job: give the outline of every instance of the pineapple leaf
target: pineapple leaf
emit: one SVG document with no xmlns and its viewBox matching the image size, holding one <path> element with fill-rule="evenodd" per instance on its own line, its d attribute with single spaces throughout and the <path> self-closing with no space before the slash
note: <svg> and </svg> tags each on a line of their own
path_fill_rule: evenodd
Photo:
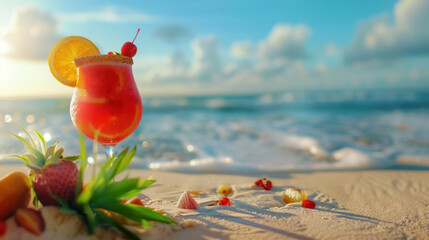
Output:
<svg viewBox="0 0 429 240">
<path fill-rule="evenodd" d="M 82 207 L 85 214 L 85 217 L 88 225 L 87 230 L 90 235 L 91 235 L 94 233 L 95 225 L 96 227 L 95 215 L 93 210 L 95 210 L 88 204 L 84 204 Z"/>
<path fill-rule="evenodd" d="M 95 210 L 96 214 L 96 218 L 97 222 L 101 224 L 105 224 L 111 226 L 115 228 L 125 235 L 128 239 L 135 240 L 140 240 L 140 237 L 139 237 L 132 232 L 127 229 L 113 219 L 109 217 L 101 211 Z"/>
<path fill-rule="evenodd" d="M 143 206 L 131 204 L 124 204 L 118 201 L 112 201 L 98 206 L 101 207 L 100 208 L 115 212 L 124 216 L 134 221 L 141 222 L 142 219 L 150 221 L 155 221 L 162 222 L 170 224 L 177 224 L 173 220 L 168 217 L 154 211 Z"/>
<path fill-rule="evenodd" d="M 38 163 L 40 163 L 41 167 L 45 166 L 46 162 L 46 158 L 44 154 L 39 150 L 35 148 L 33 148 L 33 150 L 32 148 L 30 152 L 29 150 L 29 156 L 34 156 L 37 160 Z"/>
<path fill-rule="evenodd" d="M 48 157 L 53 156 L 56 150 L 56 147 L 59 142 L 60 141 L 55 141 L 57 142 L 47 148 L 46 152 L 45 153 L 46 157 Z"/>
<path fill-rule="evenodd" d="M 46 166 L 49 165 L 53 164 L 57 164 L 61 161 L 60 160 L 58 157 L 54 156 L 50 156 L 50 158 L 49 156 L 45 164 Z"/>
<path fill-rule="evenodd" d="M 26 158 L 25 154 L 24 156 L 20 155 L 12 155 L 10 156 L 15 157 L 21 159 L 24 163 L 28 165 L 29 164 L 29 160 L 27 156 Z"/>
<path fill-rule="evenodd" d="M 75 161 L 80 159 L 80 155 L 73 155 L 75 156 L 70 156 L 64 157 L 61 159 L 74 162 Z"/>
<path fill-rule="evenodd" d="M 104 213 L 104 210 L 114 212 L 132 220 L 141 223 L 143 227 L 151 227 L 150 221 L 155 221 L 172 224 L 177 224 L 168 217 L 153 211 L 142 206 L 130 204 L 124 204 L 119 200 L 129 196 L 136 196 L 145 188 L 153 184 L 156 180 L 144 180 L 140 178 L 130 178 L 127 176 L 123 179 L 119 181 L 113 181 L 116 176 L 127 168 L 136 151 L 136 146 L 130 152 L 128 147 L 123 150 L 118 157 L 112 156 L 106 162 L 99 170 L 96 176 L 92 178 L 82 191 L 81 184 L 83 181 L 84 172 L 87 166 L 86 159 L 86 149 L 83 139 L 83 135 L 79 132 L 81 149 L 80 162 L 81 165 L 78 177 L 78 182 L 75 193 L 76 205 L 70 206 L 78 212 L 86 221 L 88 234 L 93 234 L 96 226 L 103 225 L 107 225 L 115 228 L 130 239 L 140 239 L 139 237 L 117 222 Z"/>
<path fill-rule="evenodd" d="M 60 204 L 62 212 L 63 211 L 69 211 L 67 210 L 71 208 L 69 206 L 67 202 L 67 201 L 64 200 L 64 199 L 54 195 L 55 194 L 50 193 L 51 197 L 59 204 Z"/>
<path fill-rule="evenodd" d="M 148 187 L 153 184 L 157 180 L 146 180 L 139 184 L 139 186 L 132 190 L 126 193 L 122 194 L 120 198 L 123 199 L 128 199 L 136 196 L 140 194 L 142 190 Z"/>
<path fill-rule="evenodd" d="M 46 142 L 44 138 L 40 132 L 36 130 L 34 130 L 35 133 L 39 140 L 41 147 L 41 151 L 45 153 L 46 153 L 47 147 L 47 146 Z"/>
<path fill-rule="evenodd" d="M 146 220 L 142 219 L 141 222 L 143 228 L 151 228 L 152 226 L 150 222 Z"/>
<path fill-rule="evenodd" d="M 35 172 L 39 172 L 42 170 L 38 167 L 30 164 L 26 164 L 26 166 Z"/>
<path fill-rule="evenodd" d="M 26 165 L 31 165 L 36 167 L 38 170 L 39 171 L 43 169 L 44 163 L 42 160 L 32 154 L 25 154 L 25 155 L 29 160 L 29 164 Z"/>
<path fill-rule="evenodd" d="M 95 183 L 96 183 L 95 180 L 97 179 L 93 178 L 92 178 L 89 183 L 88 183 L 83 191 L 79 194 L 79 192 L 76 192 L 77 196 L 78 194 L 77 200 L 78 204 L 86 204 L 91 200 Z"/>
<path fill-rule="evenodd" d="M 35 142 L 31 136 L 21 124 L 20 127 L 25 133 L 29 138 L 31 143 L 33 147 L 33 148 L 37 149 L 37 144 L 36 146 Z"/>
<path fill-rule="evenodd" d="M 29 141 L 24 138 L 13 133 L 10 133 L 23 143 L 27 151 L 30 152 L 33 147 L 32 146 Z"/>
<path fill-rule="evenodd" d="M 105 178 L 108 183 L 111 180 L 120 173 L 119 171 L 121 164 L 123 160 L 127 155 L 129 148 L 127 148 L 129 147 L 125 148 L 113 162 L 109 169 L 106 171 Z"/>
<path fill-rule="evenodd" d="M 60 148 L 60 149 L 56 151 L 54 155 L 58 158 L 62 158 L 61 157 L 64 151 L 64 148 Z"/>
<path fill-rule="evenodd" d="M 124 157 L 120 163 L 118 167 L 117 171 L 115 175 L 117 175 L 125 170 L 129 165 L 136 152 L 136 146 L 134 146 L 134 148 L 127 154 Z"/>
<path fill-rule="evenodd" d="M 102 189 L 105 191 L 96 191 L 93 195 L 92 200 L 91 202 L 95 204 L 99 201 L 103 201 L 120 200 L 121 198 L 120 196 L 124 193 L 126 193 L 138 187 L 140 179 L 136 178 L 129 178 L 119 181 L 108 184 L 107 188 Z"/>
</svg>

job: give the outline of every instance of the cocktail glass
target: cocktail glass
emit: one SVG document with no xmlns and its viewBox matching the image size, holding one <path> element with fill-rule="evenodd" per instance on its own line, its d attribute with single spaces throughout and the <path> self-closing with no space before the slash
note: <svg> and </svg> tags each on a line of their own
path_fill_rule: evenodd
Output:
<svg viewBox="0 0 429 240">
<path fill-rule="evenodd" d="M 75 90 L 71 101 L 70 110 L 71 119 L 78 130 L 82 132 L 85 136 L 101 144 L 105 149 L 108 159 L 113 155 L 115 145 L 133 133 L 140 123 L 143 109 L 141 99 L 133 76 L 132 67 L 133 62 L 132 58 L 120 55 L 90 55 L 81 57 L 75 59 L 78 73 L 78 78 Z"/>
</svg>

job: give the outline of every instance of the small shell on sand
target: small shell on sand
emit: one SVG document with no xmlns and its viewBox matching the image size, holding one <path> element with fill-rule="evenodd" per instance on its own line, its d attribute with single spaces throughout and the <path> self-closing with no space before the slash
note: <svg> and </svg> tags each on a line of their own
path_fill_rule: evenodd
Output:
<svg viewBox="0 0 429 240">
<path fill-rule="evenodd" d="M 190 194 L 186 191 L 182 193 L 177 203 L 177 207 L 179 208 L 186 209 L 196 209 L 200 206 L 198 204 Z"/>
</svg>

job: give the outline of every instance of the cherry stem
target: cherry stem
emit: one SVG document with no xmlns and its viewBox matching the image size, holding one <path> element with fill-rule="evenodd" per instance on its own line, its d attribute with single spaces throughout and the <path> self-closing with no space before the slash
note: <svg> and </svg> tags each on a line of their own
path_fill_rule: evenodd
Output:
<svg viewBox="0 0 429 240">
<path fill-rule="evenodd" d="M 140 29 L 141 28 L 139 28 L 134 39 L 133 39 L 132 43 L 134 43 L 135 40 L 139 33 Z"/>
</svg>

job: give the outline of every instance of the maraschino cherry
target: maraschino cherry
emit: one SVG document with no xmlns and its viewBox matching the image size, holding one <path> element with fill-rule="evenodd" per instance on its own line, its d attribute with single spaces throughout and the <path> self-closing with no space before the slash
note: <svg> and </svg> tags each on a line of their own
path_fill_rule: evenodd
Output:
<svg viewBox="0 0 429 240">
<path fill-rule="evenodd" d="M 140 30 L 139 28 L 135 37 L 132 42 L 127 42 L 122 46 L 121 50 L 121 54 L 125 56 L 132 57 L 134 57 L 135 56 L 137 52 L 137 48 L 136 45 L 133 44 Z"/>
</svg>

